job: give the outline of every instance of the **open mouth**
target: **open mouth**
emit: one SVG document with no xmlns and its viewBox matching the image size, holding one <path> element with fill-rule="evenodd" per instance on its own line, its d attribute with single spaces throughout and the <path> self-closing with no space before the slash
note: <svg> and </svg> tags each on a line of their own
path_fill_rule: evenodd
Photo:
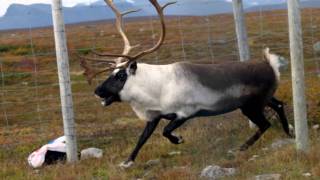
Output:
<svg viewBox="0 0 320 180">
<path fill-rule="evenodd" d="M 94 96 L 99 99 L 100 99 L 102 107 L 103 106 L 108 106 L 117 100 L 117 96 L 113 95 L 107 96 L 109 97 L 101 97 L 97 95 Z"/>
<path fill-rule="evenodd" d="M 101 101 L 101 105 L 103 106 L 107 106 L 111 104 L 114 100 L 114 98 L 115 97 L 111 96 L 107 98 L 102 98 Z"/>
</svg>

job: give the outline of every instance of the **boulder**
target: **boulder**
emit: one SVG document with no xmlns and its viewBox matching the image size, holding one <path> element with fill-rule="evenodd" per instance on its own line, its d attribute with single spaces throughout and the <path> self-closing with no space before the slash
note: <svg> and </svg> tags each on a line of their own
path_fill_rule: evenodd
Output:
<svg viewBox="0 0 320 180">
<path fill-rule="evenodd" d="M 236 173 L 236 169 L 234 168 L 223 168 L 219 166 L 215 165 L 211 165 L 202 170 L 200 177 L 214 179 L 216 179 L 227 176 L 231 176 L 235 174 Z"/>
<path fill-rule="evenodd" d="M 275 141 L 271 144 L 271 148 L 274 149 L 278 149 L 288 145 L 294 144 L 295 142 L 295 140 L 293 139 L 279 139 Z"/>
<path fill-rule="evenodd" d="M 82 161 L 83 159 L 94 158 L 101 158 L 103 155 L 103 151 L 101 149 L 95 148 L 91 147 L 93 148 L 88 148 L 81 151 L 81 157 Z"/>
<path fill-rule="evenodd" d="M 170 156 L 172 156 L 181 155 L 181 151 L 172 151 L 167 154 Z"/>
<path fill-rule="evenodd" d="M 264 175 L 259 175 L 255 176 L 255 178 L 253 179 L 258 180 L 280 180 L 281 178 L 281 174 L 262 174 Z"/>
<path fill-rule="evenodd" d="M 160 163 L 160 159 L 156 159 L 152 160 L 150 160 L 145 164 L 149 167 L 154 166 L 159 164 Z"/>
<path fill-rule="evenodd" d="M 317 130 L 320 128 L 320 125 L 318 124 L 316 124 L 312 126 L 312 129 Z"/>
<path fill-rule="evenodd" d="M 320 41 L 316 42 L 313 46 L 313 49 L 316 54 L 320 55 Z"/>
</svg>

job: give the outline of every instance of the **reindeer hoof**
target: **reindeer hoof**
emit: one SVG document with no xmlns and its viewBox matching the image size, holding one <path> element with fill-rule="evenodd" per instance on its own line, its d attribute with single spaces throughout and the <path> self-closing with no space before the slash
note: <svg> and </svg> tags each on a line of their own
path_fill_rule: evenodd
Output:
<svg viewBox="0 0 320 180">
<path fill-rule="evenodd" d="M 120 168 L 125 169 L 129 168 L 135 163 L 132 161 L 125 161 L 119 164 L 119 166 Z"/>
<path fill-rule="evenodd" d="M 184 142 L 184 138 L 183 140 L 182 136 L 178 136 L 178 144 L 180 144 Z"/>
<path fill-rule="evenodd" d="M 239 151 L 246 151 L 247 150 L 249 146 L 247 144 L 243 144 L 240 148 Z"/>
<path fill-rule="evenodd" d="M 183 136 L 174 136 L 169 140 L 174 144 L 180 144 L 184 142 L 183 138 L 181 137 Z"/>
</svg>

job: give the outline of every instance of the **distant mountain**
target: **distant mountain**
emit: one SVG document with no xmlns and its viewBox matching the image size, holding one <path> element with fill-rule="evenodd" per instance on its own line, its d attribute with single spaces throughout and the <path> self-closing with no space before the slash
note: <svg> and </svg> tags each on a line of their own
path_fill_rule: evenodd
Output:
<svg viewBox="0 0 320 180">
<path fill-rule="evenodd" d="M 253 6 L 246 9 L 247 12 L 252 12 L 261 11 L 259 10 L 265 11 L 278 10 L 287 9 L 287 3 L 281 3 L 279 4 L 266 5 L 260 6 Z M 320 0 L 309 0 L 307 1 L 301 1 L 300 5 L 301 5 L 302 8 L 320 8 Z"/>
<path fill-rule="evenodd" d="M 284 3 L 287 1 L 285 0 L 243 0 L 244 3 L 246 7 L 258 5 L 262 6 L 266 5 L 275 4 L 279 4 Z"/>
<path fill-rule="evenodd" d="M 30 5 L 12 4 L 8 9 L 5 15 L 0 18 L 0 30 L 11 29 L 16 29 L 34 27 L 43 27 L 52 25 L 51 6 L 47 4 L 36 4 Z M 96 3 L 88 6 L 86 5 L 79 5 L 71 8 L 65 7 L 63 8 L 65 22 L 66 24 L 91 21 L 107 19 L 111 19 L 115 17 L 114 16 L 110 9 L 107 6 Z M 120 10 L 135 9 L 132 4 L 124 2 L 120 4 L 116 4 Z M 146 16 L 149 14 L 141 10 L 140 12 L 130 15 L 133 16 Z"/>
<path fill-rule="evenodd" d="M 0 17 L 0 30 L 26 28 L 43 27 L 52 25 L 51 6 L 47 4 L 37 4 L 29 5 L 13 4 L 8 9 L 6 13 L 3 17 Z M 172 5 L 165 10 L 165 15 L 178 15 L 201 16 L 225 13 L 232 13 L 232 4 L 226 1 L 194 0 L 178 0 L 177 4 Z M 100 0 L 89 5 L 81 4 L 73 7 L 64 7 L 64 16 L 66 24 L 109 19 L 114 18 L 114 14 L 111 11 L 105 4 L 104 0 Z M 250 12 L 254 11 L 265 10 L 286 9 L 285 0 L 244 0 L 246 11 Z M 138 13 L 130 14 L 131 17 L 146 16 L 155 15 L 155 9 L 146 1 L 136 0 L 134 4 L 127 2 L 123 0 L 115 5 L 121 10 L 141 9 Z M 320 0 L 302 1 L 302 7 L 320 7 Z M 169 0 L 158 0 L 162 5 Z M 251 6 L 257 3 L 264 4 L 259 6 Z M 273 5 L 265 5 L 268 3 L 278 3 Z"/>
<path fill-rule="evenodd" d="M 180 2 L 179 2 L 175 5 L 170 6 L 166 11 L 166 14 L 171 15 L 189 15 L 200 16 L 211 15 L 215 14 L 228 13 L 232 12 L 232 4 L 224 1 L 218 1 L 198 0 L 185 0 Z M 152 11 L 154 11 L 153 8 Z"/>
<path fill-rule="evenodd" d="M 51 24 L 52 20 L 51 14 L 50 10 L 51 10 L 50 6 L 45 4 L 35 4 L 31 6 L 27 6 L 16 4 L 12 4 L 7 10 L 6 14 L 1 18 L 0 19 L 0 29 L 24 28 L 33 27 L 47 26 Z"/>
</svg>

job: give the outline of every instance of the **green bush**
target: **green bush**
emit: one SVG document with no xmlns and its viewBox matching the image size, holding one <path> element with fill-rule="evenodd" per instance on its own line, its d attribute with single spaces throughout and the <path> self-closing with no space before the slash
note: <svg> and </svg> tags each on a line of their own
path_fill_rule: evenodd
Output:
<svg viewBox="0 0 320 180">
<path fill-rule="evenodd" d="M 0 53 L 4 53 L 8 52 L 12 49 L 15 49 L 17 47 L 10 45 L 0 45 Z"/>
<path fill-rule="evenodd" d="M 0 45 L 0 53 L 10 53 L 14 55 L 27 55 L 31 53 L 31 47 L 32 49 L 31 45 L 23 45 L 19 46 L 15 45 Z"/>
</svg>

